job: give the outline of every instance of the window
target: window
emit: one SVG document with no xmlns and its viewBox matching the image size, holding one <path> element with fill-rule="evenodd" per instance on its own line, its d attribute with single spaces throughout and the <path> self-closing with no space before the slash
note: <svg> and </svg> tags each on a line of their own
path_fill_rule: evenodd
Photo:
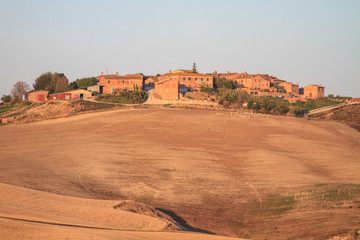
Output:
<svg viewBox="0 0 360 240">
<path fill-rule="evenodd" d="M 191 79 L 191 77 L 188 77 L 189 82 Z"/>
<path fill-rule="evenodd" d="M 209 81 L 209 78 L 207 78 L 207 81 Z"/>
<path fill-rule="evenodd" d="M 108 83 L 110 83 L 110 80 L 108 80 Z"/>
<path fill-rule="evenodd" d="M 186 80 L 185 76 L 184 78 L 183 76 L 183 80 Z"/>
<path fill-rule="evenodd" d="M 124 79 L 123 82 L 124 83 L 125 83 Z"/>
<path fill-rule="evenodd" d="M 203 78 L 201 78 L 201 81 L 203 81 Z"/>
<path fill-rule="evenodd" d="M 195 81 L 197 81 L 197 78 L 195 78 Z"/>
</svg>

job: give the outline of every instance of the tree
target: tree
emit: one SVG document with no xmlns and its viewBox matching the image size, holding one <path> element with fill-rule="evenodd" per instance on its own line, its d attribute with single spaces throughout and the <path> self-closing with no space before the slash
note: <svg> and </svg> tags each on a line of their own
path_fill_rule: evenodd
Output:
<svg viewBox="0 0 360 240">
<path fill-rule="evenodd" d="M 74 81 L 69 84 L 69 88 L 70 90 L 77 89 L 79 88 L 76 83 L 76 81 Z"/>
<path fill-rule="evenodd" d="M 193 64 L 192 71 L 195 73 L 197 73 L 197 67 L 195 61 Z"/>
<path fill-rule="evenodd" d="M 67 77 L 62 73 L 54 73 L 53 76 L 53 81 L 55 85 L 54 93 L 64 92 L 65 91 L 69 90 L 69 83 Z"/>
<path fill-rule="evenodd" d="M 14 102 L 23 102 L 25 95 L 30 89 L 30 87 L 26 82 L 20 81 L 16 83 L 15 83 L 11 91 L 11 95 Z"/>
<path fill-rule="evenodd" d="M 85 78 L 77 79 L 76 82 L 77 87 L 83 89 L 87 88 L 88 86 L 92 86 L 97 84 L 98 80 L 94 77 L 89 77 Z"/>
<path fill-rule="evenodd" d="M 34 89 L 37 90 L 44 90 L 49 91 L 49 94 L 66 91 L 69 89 L 69 85 L 68 80 L 64 73 L 56 73 L 46 72 L 41 75 L 36 79 L 34 84 L 33 85 Z"/>
<path fill-rule="evenodd" d="M 9 95 L 4 95 L 1 97 L 1 101 L 4 103 L 8 103 L 11 102 L 11 96 Z"/>
<path fill-rule="evenodd" d="M 53 77 L 52 79 L 53 74 L 51 72 L 47 72 L 42 74 L 35 80 L 35 82 L 33 85 L 34 90 L 46 90 L 51 92 L 52 89 L 54 89 L 53 82 L 52 83 Z"/>
</svg>

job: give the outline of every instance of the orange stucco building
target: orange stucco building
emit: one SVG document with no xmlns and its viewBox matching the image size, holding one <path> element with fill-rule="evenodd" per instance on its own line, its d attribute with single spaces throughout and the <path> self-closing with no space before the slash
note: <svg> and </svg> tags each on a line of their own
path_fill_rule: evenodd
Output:
<svg viewBox="0 0 360 240">
<path fill-rule="evenodd" d="M 264 76 L 259 74 L 255 75 L 253 75 L 247 74 L 246 72 L 234 79 L 238 84 L 239 85 L 241 85 L 247 88 L 254 89 L 258 89 L 262 90 L 269 89 L 270 87 L 270 80 Z"/>
<path fill-rule="evenodd" d="M 27 93 L 26 97 L 26 101 L 35 102 L 43 102 L 47 101 L 48 93 L 48 91 L 44 90 L 37 90 L 39 91 L 34 91 Z"/>
<path fill-rule="evenodd" d="M 175 100 L 179 99 L 179 81 L 176 79 L 164 79 L 155 82 L 155 88 L 154 86 L 155 91 L 162 99 Z"/>
<path fill-rule="evenodd" d="M 291 82 L 283 82 L 279 84 L 279 86 L 284 88 L 287 93 L 290 93 L 297 96 L 299 95 L 299 86 L 298 84 L 294 84 Z"/>
<path fill-rule="evenodd" d="M 324 89 L 326 88 L 320 85 L 316 85 L 312 84 L 304 87 L 304 96 L 308 98 L 321 98 L 325 97 L 325 94 Z"/>
<path fill-rule="evenodd" d="M 215 72 L 215 76 L 232 80 L 237 82 L 238 86 L 242 86 L 249 89 L 257 89 L 261 90 L 270 89 L 271 78 L 272 77 L 267 74 L 249 74 L 245 71 L 244 73 L 229 73 L 231 72 L 217 74 L 217 72 Z"/>
<path fill-rule="evenodd" d="M 201 86 L 206 86 L 212 88 L 213 88 L 213 75 L 207 74 L 202 74 L 195 72 L 191 70 L 176 70 L 163 75 L 162 75 L 158 77 L 159 82 L 166 80 L 177 80 L 179 84 L 179 90 L 180 92 L 184 92 L 192 90 L 200 90 Z"/>
<path fill-rule="evenodd" d="M 100 81 L 97 83 L 101 88 L 103 93 L 112 93 L 116 91 L 121 91 L 125 89 L 132 91 L 139 89 L 143 89 L 143 75 L 139 74 L 129 74 L 122 76 L 117 73 L 115 74 L 104 75 L 102 72 L 101 75 L 97 77 L 96 78 Z"/>
</svg>

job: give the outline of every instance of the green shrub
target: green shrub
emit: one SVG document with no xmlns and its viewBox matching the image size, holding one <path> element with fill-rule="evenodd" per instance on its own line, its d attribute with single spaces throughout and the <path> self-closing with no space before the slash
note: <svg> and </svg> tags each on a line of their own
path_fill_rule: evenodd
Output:
<svg viewBox="0 0 360 240">
<path fill-rule="evenodd" d="M 285 104 L 280 104 L 275 107 L 275 111 L 279 113 L 281 115 L 286 115 L 290 110 L 290 108 Z"/>
<path fill-rule="evenodd" d="M 97 100 L 102 101 L 116 103 L 135 104 L 139 104 L 144 102 L 145 101 L 147 96 L 145 91 L 141 90 L 131 92 L 131 91 L 124 90 L 120 92 L 116 92 L 113 94 L 106 94 L 98 95 L 96 98 Z"/>
<path fill-rule="evenodd" d="M 304 112 L 301 107 L 295 106 L 292 110 L 292 114 L 293 112 L 294 116 L 299 117 L 304 115 Z"/>
<path fill-rule="evenodd" d="M 216 78 L 215 80 L 215 84 L 216 88 L 234 89 L 238 88 L 237 87 L 237 83 L 236 82 L 229 79 L 223 78 Z"/>
<path fill-rule="evenodd" d="M 215 89 L 213 88 L 208 87 L 208 86 L 204 84 L 202 85 L 201 86 L 200 91 L 206 93 L 210 93 L 215 91 Z"/>
<path fill-rule="evenodd" d="M 272 110 L 276 105 L 276 104 L 272 97 L 260 97 L 262 98 L 261 101 L 261 105 L 260 103 L 261 108 L 263 108 L 265 112 L 266 113 L 270 113 Z"/>
<path fill-rule="evenodd" d="M 250 99 L 247 104 L 247 108 L 249 109 L 253 109 L 252 108 L 255 102 L 253 99 Z"/>
<path fill-rule="evenodd" d="M 230 103 L 228 101 L 224 101 L 223 104 L 224 109 L 225 108 L 229 108 L 230 107 Z"/>
</svg>

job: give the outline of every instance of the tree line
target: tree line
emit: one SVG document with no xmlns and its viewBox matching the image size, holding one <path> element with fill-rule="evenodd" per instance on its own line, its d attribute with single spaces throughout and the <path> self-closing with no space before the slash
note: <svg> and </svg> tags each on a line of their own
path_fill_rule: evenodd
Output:
<svg viewBox="0 0 360 240">
<path fill-rule="evenodd" d="M 89 86 L 96 85 L 98 81 L 95 77 L 90 77 L 82 78 L 78 79 L 73 82 L 69 83 L 68 79 L 64 73 L 50 72 L 46 72 L 37 77 L 35 81 L 32 86 L 35 91 L 41 90 L 45 90 L 49 92 L 49 94 L 57 93 L 75 89 L 85 89 Z M 23 81 L 17 81 L 14 85 L 9 95 L 3 95 L 0 100 L 4 103 L 10 103 L 10 102 L 14 103 L 23 102 L 26 95 L 31 89 L 30 85 Z"/>
</svg>

